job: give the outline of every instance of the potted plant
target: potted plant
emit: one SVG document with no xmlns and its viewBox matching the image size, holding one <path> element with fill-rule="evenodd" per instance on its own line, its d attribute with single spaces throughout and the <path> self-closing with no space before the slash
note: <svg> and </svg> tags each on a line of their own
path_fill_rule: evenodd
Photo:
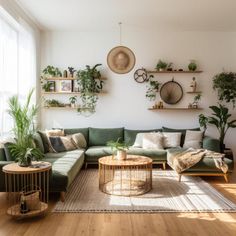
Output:
<svg viewBox="0 0 236 236">
<path fill-rule="evenodd" d="M 74 77 L 74 74 L 76 70 L 72 67 L 68 67 L 69 75 L 70 77 Z"/>
<path fill-rule="evenodd" d="M 70 103 L 72 108 L 75 108 L 77 99 L 77 96 L 73 96 L 69 98 Z"/>
<path fill-rule="evenodd" d="M 159 90 L 160 85 L 161 85 L 158 81 L 152 80 L 153 76 L 152 74 L 149 78 L 149 82 L 147 91 L 146 92 L 146 98 L 151 101 L 154 101 L 156 99 L 156 95 Z"/>
<path fill-rule="evenodd" d="M 10 153 L 14 156 L 16 161 L 22 166 L 26 167 L 31 165 L 32 159 L 39 161 L 44 155 L 39 149 L 34 146 L 33 136 L 35 132 L 34 126 L 34 122 L 37 115 L 38 109 L 38 105 L 30 105 L 32 95 L 34 90 L 31 90 L 28 95 L 25 105 L 21 105 L 17 96 L 14 96 L 9 99 L 9 107 L 8 114 L 13 118 L 14 126 L 13 130 L 15 141 L 15 143 L 9 145 Z"/>
<path fill-rule="evenodd" d="M 193 109 L 194 108 L 198 108 L 198 104 L 201 99 L 201 94 L 197 94 L 194 98 L 194 102 L 192 104 Z"/>
<path fill-rule="evenodd" d="M 188 66 L 189 71 L 195 71 L 197 69 L 197 65 L 195 61 L 196 60 L 190 60 L 190 62 Z"/>
<path fill-rule="evenodd" d="M 43 69 L 42 73 L 44 77 L 50 78 L 51 77 L 61 77 L 62 75 L 61 70 L 60 72 L 59 68 L 49 65 L 44 69 Z"/>
<path fill-rule="evenodd" d="M 48 107 L 63 107 L 66 105 L 62 103 L 55 99 L 47 99 L 45 102 L 45 106 Z"/>
<path fill-rule="evenodd" d="M 167 69 L 168 65 L 169 64 L 161 60 L 159 60 L 156 66 L 156 69 L 159 71 L 163 71 Z"/>
<path fill-rule="evenodd" d="M 200 126 L 206 127 L 207 123 L 208 124 L 214 125 L 217 129 L 219 133 L 219 138 L 221 151 L 222 153 L 225 149 L 225 146 L 224 141 L 226 134 L 229 128 L 236 128 L 236 120 L 229 120 L 229 119 L 231 116 L 231 114 L 229 114 L 229 109 L 223 105 L 219 104 L 218 106 L 210 106 L 209 108 L 213 111 L 212 116 L 206 117 L 202 114 L 199 117 L 201 120 Z"/>
<path fill-rule="evenodd" d="M 97 64 L 92 68 L 88 65 L 86 65 L 86 69 L 77 71 L 77 82 L 79 86 L 80 96 L 82 103 L 82 104 L 78 110 L 79 113 L 83 114 L 83 112 L 92 114 L 95 112 L 98 99 L 98 95 L 97 94 L 101 92 L 103 88 L 103 83 L 105 82 L 101 80 L 101 74 L 99 70 L 97 70 L 97 67 L 102 65 L 101 64 Z"/>
<path fill-rule="evenodd" d="M 233 104 L 233 108 L 235 108 L 236 100 L 236 73 L 230 72 L 223 72 L 218 74 L 213 77 L 213 89 L 218 91 L 218 98 L 220 101 L 224 101 L 228 103 L 232 103 Z"/>
<path fill-rule="evenodd" d="M 117 141 L 111 141 L 107 142 L 107 146 L 111 147 L 111 150 L 116 153 L 116 158 L 119 160 L 125 160 L 127 157 L 127 152 L 126 152 L 129 148 L 129 146 L 125 144 L 126 143 L 120 141 L 120 138 L 118 138 Z"/>
</svg>

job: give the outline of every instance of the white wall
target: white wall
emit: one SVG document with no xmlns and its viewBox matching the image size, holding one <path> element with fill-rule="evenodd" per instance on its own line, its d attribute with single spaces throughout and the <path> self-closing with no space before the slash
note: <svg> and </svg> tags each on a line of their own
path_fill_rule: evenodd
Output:
<svg viewBox="0 0 236 236">
<path fill-rule="evenodd" d="M 196 59 L 204 73 L 200 74 L 196 76 L 199 87 L 199 90 L 203 91 L 203 95 L 200 105 L 205 108 L 204 113 L 210 112 L 207 106 L 217 104 L 216 94 L 212 91 L 212 77 L 223 69 L 236 71 L 236 33 L 218 32 L 153 32 L 151 31 L 126 29 L 123 33 L 123 44 L 131 48 L 136 56 L 136 64 L 134 70 L 127 74 L 121 75 L 116 74 L 110 71 L 106 63 L 107 54 L 112 47 L 117 46 L 119 37 L 117 32 L 45 32 L 42 36 L 42 57 L 41 64 L 43 69 L 48 63 L 63 69 L 69 66 L 73 66 L 77 68 L 83 68 L 86 64 L 93 65 L 98 62 L 103 64 L 102 70 L 103 76 L 107 77 L 107 82 L 106 89 L 108 93 L 100 96 L 97 108 L 97 112 L 92 116 L 88 118 L 79 115 L 74 111 L 64 111 L 46 110 L 42 112 L 42 128 L 59 127 L 119 127 L 123 126 L 132 129 L 136 129 L 160 127 L 164 126 L 176 128 L 189 128 L 198 126 L 198 111 L 193 112 L 189 111 L 169 111 L 155 112 L 146 110 L 153 104 L 146 100 L 145 96 L 146 88 L 146 84 L 139 84 L 134 81 L 133 76 L 134 71 L 138 68 L 143 67 L 150 69 L 154 68 L 158 59 L 162 59 L 173 62 L 179 68 L 186 68 L 190 59 Z M 179 74 L 174 76 L 176 81 L 182 85 L 185 92 L 187 91 L 191 81 L 192 75 Z M 236 139 L 236 129 L 229 131 L 226 141 L 227 146 L 233 148 L 236 155 L 236 148 L 233 147 Z M 193 96 L 185 93 L 183 99 L 177 106 L 185 106 L 192 101 Z M 158 79 L 163 83 L 168 80 L 172 79 L 172 74 L 160 76 L 159 74 Z M 212 136 L 218 136 L 213 128 L 208 131 Z M 236 111 L 232 111 L 235 117 Z"/>
</svg>

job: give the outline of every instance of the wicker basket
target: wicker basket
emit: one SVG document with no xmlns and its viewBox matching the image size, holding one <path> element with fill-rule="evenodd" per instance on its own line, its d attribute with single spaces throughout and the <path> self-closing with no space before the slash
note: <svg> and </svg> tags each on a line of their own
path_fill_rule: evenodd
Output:
<svg viewBox="0 0 236 236">
<path fill-rule="evenodd" d="M 22 193 L 21 191 L 21 196 L 20 200 L 25 202 L 27 206 L 28 209 L 32 211 L 33 210 L 40 210 L 41 205 L 40 202 L 40 197 L 41 189 L 37 186 L 32 186 L 32 188 L 29 188 L 29 186 L 25 186 L 27 187 L 23 188 Z"/>
</svg>

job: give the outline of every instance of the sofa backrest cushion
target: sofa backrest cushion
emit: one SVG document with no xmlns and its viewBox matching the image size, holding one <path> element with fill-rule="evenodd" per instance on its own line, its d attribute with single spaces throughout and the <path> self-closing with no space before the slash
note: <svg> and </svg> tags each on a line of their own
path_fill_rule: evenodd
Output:
<svg viewBox="0 0 236 236">
<path fill-rule="evenodd" d="M 84 135 L 84 139 L 85 137 L 87 144 L 89 140 L 89 129 L 87 128 L 67 128 L 69 129 L 64 129 L 65 135 L 69 135 L 78 133 L 82 133 Z"/>
<path fill-rule="evenodd" d="M 186 132 L 188 130 L 194 131 L 198 131 L 202 130 L 200 128 L 184 129 L 175 129 L 166 127 L 162 127 L 162 131 L 165 132 L 180 132 L 182 133 L 181 140 L 180 144 L 181 146 L 182 147 L 184 143 Z"/>
<path fill-rule="evenodd" d="M 132 146 L 134 144 L 136 137 L 137 134 L 140 133 L 156 132 L 162 131 L 162 129 L 158 129 L 144 130 L 133 130 L 125 129 L 124 132 L 124 140 L 127 145 Z"/>
<path fill-rule="evenodd" d="M 6 161 L 6 158 L 4 148 L 0 148 L 0 161 Z"/>
<path fill-rule="evenodd" d="M 120 137 L 120 141 L 124 141 L 124 128 L 89 128 L 89 146 L 106 146 L 108 141 L 117 141 Z"/>
<path fill-rule="evenodd" d="M 33 137 L 34 142 L 37 148 L 40 149 L 41 152 L 44 153 L 45 153 L 45 151 L 43 141 L 40 134 L 37 132 L 36 132 Z"/>
<path fill-rule="evenodd" d="M 11 154 L 10 149 L 10 145 L 13 143 L 10 142 L 8 142 L 4 144 L 4 150 L 6 158 L 6 161 L 15 161 L 15 159 L 13 155 Z"/>
</svg>

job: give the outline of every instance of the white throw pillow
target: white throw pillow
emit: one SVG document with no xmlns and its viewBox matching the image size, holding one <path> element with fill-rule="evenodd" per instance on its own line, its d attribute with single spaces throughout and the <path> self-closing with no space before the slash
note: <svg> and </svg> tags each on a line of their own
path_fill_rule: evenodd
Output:
<svg viewBox="0 0 236 236">
<path fill-rule="evenodd" d="M 203 131 L 194 131 L 188 130 L 187 129 L 186 134 L 183 147 L 186 148 L 193 148 L 197 149 L 202 147 L 203 133 Z"/>
<path fill-rule="evenodd" d="M 140 147 L 141 148 L 142 147 L 143 139 L 143 135 L 148 133 L 137 133 L 135 141 L 133 145 L 133 147 Z"/>
<path fill-rule="evenodd" d="M 155 133 L 147 133 L 143 134 L 142 148 L 143 147 L 145 149 L 163 149 L 163 135 L 159 132 Z"/>
<path fill-rule="evenodd" d="M 164 148 L 178 147 L 180 146 L 181 138 L 182 133 L 178 132 L 174 133 L 176 132 L 164 132 L 162 133 L 163 135 L 163 144 Z"/>
</svg>

